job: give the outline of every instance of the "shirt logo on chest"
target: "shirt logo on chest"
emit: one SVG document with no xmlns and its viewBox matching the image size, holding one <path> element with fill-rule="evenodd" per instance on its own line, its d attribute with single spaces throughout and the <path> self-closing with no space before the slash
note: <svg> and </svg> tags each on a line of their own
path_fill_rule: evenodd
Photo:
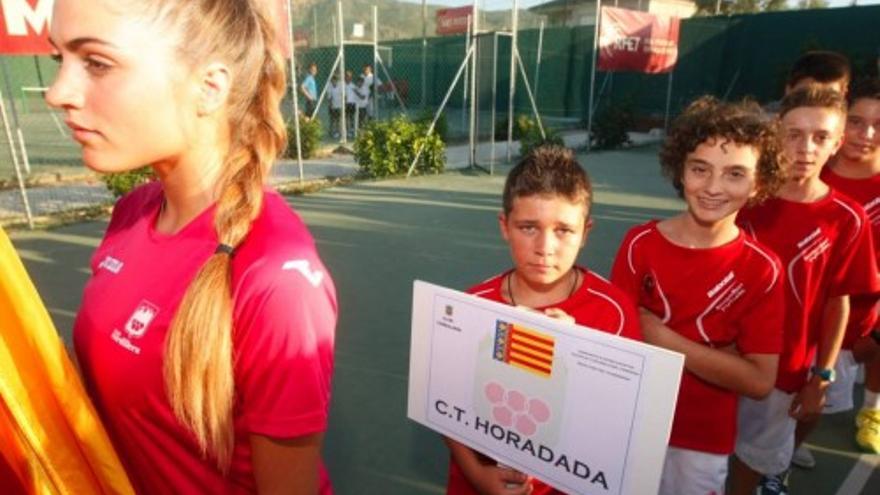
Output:
<svg viewBox="0 0 880 495">
<path fill-rule="evenodd" d="M 118 329 L 114 329 L 111 334 L 112 340 L 123 348 L 137 355 L 141 354 L 141 348 L 133 342 L 133 339 L 140 339 L 146 332 L 159 311 L 158 307 L 146 300 L 142 300 L 126 322 L 124 328 L 124 333 Z"/>
<path fill-rule="evenodd" d="M 104 269 L 113 273 L 118 274 L 122 269 L 124 264 L 122 261 L 115 258 L 111 256 L 107 255 L 101 262 L 98 266 L 98 269 Z"/>
<path fill-rule="evenodd" d="M 142 337 L 158 312 L 158 308 L 150 302 L 143 300 L 134 311 L 126 323 L 124 329 L 127 334 L 131 337 L 136 338 Z"/>
</svg>

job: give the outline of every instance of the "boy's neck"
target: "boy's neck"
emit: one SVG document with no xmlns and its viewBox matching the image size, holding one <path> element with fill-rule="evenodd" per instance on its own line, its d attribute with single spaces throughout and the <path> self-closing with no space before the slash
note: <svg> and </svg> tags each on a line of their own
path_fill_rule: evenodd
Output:
<svg viewBox="0 0 880 495">
<path fill-rule="evenodd" d="M 846 158 L 842 153 L 839 153 L 832 163 L 829 164 L 835 174 L 845 178 L 856 179 L 866 179 L 874 176 L 880 174 L 880 159 L 870 162 L 857 161 Z"/>
<path fill-rule="evenodd" d="M 696 249 L 706 249 L 724 245 L 736 239 L 739 234 L 739 228 L 735 225 L 736 213 L 712 223 L 701 223 L 691 212 L 686 211 L 681 214 L 658 223 L 658 229 L 669 241 L 679 246 Z"/>
<path fill-rule="evenodd" d="M 831 189 L 816 175 L 812 177 L 800 179 L 794 179 L 786 181 L 775 195 L 779 198 L 794 202 L 805 203 L 810 203 L 818 201 L 827 196 Z"/>
<path fill-rule="evenodd" d="M 583 282 L 583 278 L 576 267 L 572 267 L 569 271 L 555 282 L 547 285 L 537 285 L 529 283 L 525 277 L 519 276 L 514 269 L 502 282 L 502 294 L 512 305 L 534 308 L 541 308 L 560 304 L 576 292 Z"/>
</svg>

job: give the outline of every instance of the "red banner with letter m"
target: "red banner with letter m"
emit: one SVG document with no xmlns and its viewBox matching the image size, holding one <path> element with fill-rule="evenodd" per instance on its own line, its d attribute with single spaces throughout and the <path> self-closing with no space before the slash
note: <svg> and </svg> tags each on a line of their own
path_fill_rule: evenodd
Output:
<svg viewBox="0 0 880 495">
<path fill-rule="evenodd" d="M 671 71 L 677 61 L 680 24 L 679 18 L 617 8 L 603 7 L 601 12 L 599 42 L 598 71 L 631 71 L 647 73 L 663 73 Z"/>
</svg>

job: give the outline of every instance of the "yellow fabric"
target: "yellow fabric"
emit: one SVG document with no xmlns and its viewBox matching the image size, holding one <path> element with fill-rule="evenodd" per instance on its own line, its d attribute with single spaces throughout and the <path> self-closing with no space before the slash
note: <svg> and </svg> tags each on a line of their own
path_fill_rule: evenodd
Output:
<svg viewBox="0 0 880 495">
<path fill-rule="evenodd" d="M 6 234 L 0 228 L 0 440 L 2 444 L 0 475 L 14 476 L 27 494 L 134 494 L 133 489 L 84 389 L 48 314 Z"/>
</svg>

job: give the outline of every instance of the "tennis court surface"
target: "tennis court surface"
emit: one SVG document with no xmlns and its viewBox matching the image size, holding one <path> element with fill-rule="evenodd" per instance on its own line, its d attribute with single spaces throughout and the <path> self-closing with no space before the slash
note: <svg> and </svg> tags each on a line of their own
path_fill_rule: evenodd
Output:
<svg viewBox="0 0 880 495">
<path fill-rule="evenodd" d="M 461 290 L 509 267 L 509 254 L 498 233 L 497 220 L 504 169 L 494 176 L 468 171 L 451 172 L 440 176 L 360 183 L 304 196 L 293 196 L 288 199 L 308 223 L 337 285 L 340 307 L 332 412 L 325 444 L 325 459 L 338 494 L 432 494 L 445 492 L 447 452 L 439 436 L 405 418 L 412 280 L 420 279 Z M 682 207 L 669 184 L 660 177 L 655 147 L 580 156 L 593 179 L 595 192 L 594 228 L 579 261 L 606 276 L 624 232 L 636 223 L 671 215 Z M 69 333 L 88 272 L 88 259 L 100 239 L 107 222 L 88 222 L 47 231 L 16 232 L 11 235 L 65 340 L 70 341 Z M 880 494 L 880 456 L 861 455 L 854 442 L 853 412 L 824 417 L 822 427 L 808 440 L 819 465 L 811 471 L 794 469 L 791 476 L 791 494 Z"/>
</svg>

